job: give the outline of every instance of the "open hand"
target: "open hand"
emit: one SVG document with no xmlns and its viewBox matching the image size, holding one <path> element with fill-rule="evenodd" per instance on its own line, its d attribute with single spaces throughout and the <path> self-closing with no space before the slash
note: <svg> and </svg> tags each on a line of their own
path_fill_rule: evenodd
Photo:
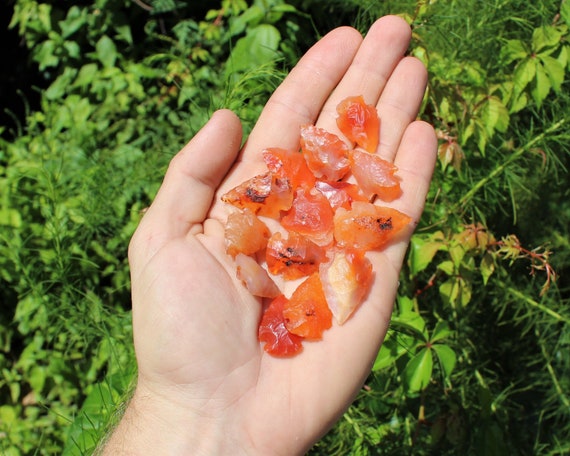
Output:
<svg viewBox="0 0 570 456">
<path fill-rule="evenodd" d="M 366 301 L 343 326 L 333 325 L 320 342 L 306 343 L 301 355 L 280 360 L 265 353 L 256 337 L 262 303 L 250 295 L 236 278 L 233 260 L 225 253 L 224 225 L 228 209 L 219 196 L 248 178 L 266 170 L 260 151 L 268 147 L 297 148 L 300 125 L 311 123 L 337 133 L 335 105 L 348 96 L 363 95 L 367 103 L 376 104 L 381 121 L 379 155 L 397 164 L 403 195 L 390 205 L 419 220 L 435 163 L 436 139 L 431 125 L 415 120 L 426 86 L 426 70 L 416 58 L 404 57 L 411 35 L 409 26 L 400 18 L 388 16 L 376 21 L 364 39 L 355 29 L 344 27 L 332 31 L 311 48 L 271 97 L 242 150 L 241 124 L 234 114 L 226 110 L 217 111 L 197 135 L 173 159 L 154 202 L 144 216 L 128 250 L 132 273 L 133 327 L 139 372 L 136 390 L 123 419 L 105 448 L 107 454 L 233 454 L 291 455 L 304 453 L 345 412 L 366 378 L 387 330 L 397 289 L 399 272 L 413 228 L 381 252 L 369 253 L 375 272 L 375 283 Z"/>
</svg>

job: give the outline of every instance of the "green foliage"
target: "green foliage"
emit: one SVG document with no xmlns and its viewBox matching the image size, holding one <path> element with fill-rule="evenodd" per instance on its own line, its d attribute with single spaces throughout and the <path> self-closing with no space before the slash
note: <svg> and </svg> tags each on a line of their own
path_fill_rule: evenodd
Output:
<svg viewBox="0 0 570 456">
<path fill-rule="evenodd" d="M 568 271 L 567 241 L 569 224 L 567 174 L 570 136 L 568 126 L 568 2 L 541 2 L 537 7 L 507 0 L 492 3 L 473 2 L 396 2 L 387 9 L 368 4 L 357 12 L 363 30 L 374 17 L 390 12 L 403 14 L 414 26 L 414 41 L 410 52 L 425 62 L 431 76 L 422 116 L 435 124 L 440 140 L 439 161 L 422 223 L 413 238 L 401 280 L 400 295 L 392 319 L 391 328 L 359 400 L 348 410 L 352 420 L 344 420 L 313 450 L 313 454 L 449 454 L 565 454 L 570 446 L 570 411 L 567 390 L 570 377 L 568 347 L 568 282 L 563 273 Z M 384 437 L 373 436 L 365 426 L 370 426 Z"/>
<path fill-rule="evenodd" d="M 362 392 L 338 424 L 309 452 L 314 455 L 431 454 L 566 454 L 570 449 L 570 326 L 569 302 L 570 198 L 567 182 L 569 132 L 570 4 L 569 0 L 470 2 L 458 1 L 342 1 L 224 0 L 205 6 L 204 2 L 95 0 L 72 5 L 56 1 L 16 0 L 10 27 L 17 30 L 31 55 L 30 71 L 38 71 L 46 82 L 40 109 L 28 113 L 22 130 L 0 143 L 0 385 L 0 452 L 6 455 L 91 453 L 119 415 L 135 371 L 131 342 L 129 276 L 125 249 L 142 213 L 153 197 L 171 157 L 218 107 L 228 107 L 240 115 L 247 135 L 269 95 L 308 45 L 335 25 L 354 24 L 364 31 L 376 17 L 389 13 L 402 14 L 414 27 L 410 53 L 425 61 L 431 79 L 420 115 L 437 126 L 439 162 L 423 216 L 408 253 L 390 329 Z"/>
</svg>

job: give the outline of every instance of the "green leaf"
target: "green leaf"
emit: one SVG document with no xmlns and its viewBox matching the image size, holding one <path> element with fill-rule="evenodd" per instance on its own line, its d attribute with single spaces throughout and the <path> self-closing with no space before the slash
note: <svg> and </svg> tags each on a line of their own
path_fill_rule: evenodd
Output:
<svg viewBox="0 0 570 456">
<path fill-rule="evenodd" d="M 94 63 L 90 63 L 83 65 L 80 69 L 74 82 L 73 81 L 73 86 L 78 87 L 85 87 L 92 83 L 95 78 L 98 71 L 98 66 Z"/>
<path fill-rule="evenodd" d="M 510 63 L 516 60 L 520 60 L 528 56 L 529 53 L 524 44 L 521 40 L 507 40 L 505 44 L 501 50 L 501 57 L 504 59 L 506 64 Z"/>
<path fill-rule="evenodd" d="M 65 68 L 64 72 L 53 82 L 45 92 L 46 98 L 50 100 L 58 100 L 62 98 L 69 88 L 76 74 L 76 70 L 72 68 Z"/>
<path fill-rule="evenodd" d="M 47 68 L 56 66 L 59 62 L 59 58 L 54 54 L 55 50 L 55 43 L 51 40 L 46 40 L 34 48 L 33 53 L 34 60 L 39 63 L 39 69 L 43 70 Z"/>
<path fill-rule="evenodd" d="M 408 258 L 408 264 L 412 275 L 416 275 L 427 267 L 431 262 L 438 251 L 446 249 L 446 245 L 444 243 L 444 236 L 441 230 L 427 235 L 414 235 L 411 240 L 409 257 Z"/>
<path fill-rule="evenodd" d="M 441 344 L 435 344 L 431 347 L 436 355 L 440 364 L 444 378 L 448 378 L 453 370 L 456 364 L 457 357 L 453 349 L 447 345 Z"/>
<path fill-rule="evenodd" d="M 403 381 L 409 393 L 417 393 L 426 387 L 430 381 L 433 368 L 433 360 L 431 350 L 427 348 L 423 348 L 408 362 L 402 373 Z"/>
<path fill-rule="evenodd" d="M 562 18 L 570 28 L 570 0 L 562 0 L 562 2 L 560 8 L 560 14 Z"/>
<path fill-rule="evenodd" d="M 231 20 L 230 27 L 230 35 L 234 36 L 239 34 L 246 30 L 247 27 L 251 27 L 253 28 L 260 23 L 263 19 L 263 11 L 258 5 L 253 5 L 245 11 L 240 15 Z"/>
<path fill-rule="evenodd" d="M 435 327 L 432 332 L 430 340 L 431 343 L 442 340 L 451 336 L 453 332 L 450 328 L 448 323 L 445 321 L 438 321 Z"/>
<path fill-rule="evenodd" d="M 443 272 L 447 275 L 449 276 L 453 276 L 456 272 L 456 268 L 453 262 L 448 260 L 449 261 L 443 261 L 438 264 L 437 269 Z"/>
<path fill-rule="evenodd" d="M 425 320 L 423 318 L 420 314 L 413 310 L 414 304 L 414 300 L 404 296 L 398 297 L 398 312 L 392 315 L 391 324 L 390 322 L 391 327 L 396 328 L 404 329 L 409 331 L 422 341 L 426 342 L 428 334 L 427 333 Z"/>
<path fill-rule="evenodd" d="M 531 94 L 535 102 L 540 106 L 549 93 L 551 88 L 551 84 L 549 78 L 544 69 L 543 65 L 536 65 L 536 77 L 533 85 L 531 90 Z"/>
<path fill-rule="evenodd" d="M 570 46 L 563 46 L 557 58 L 557 60 L 561 65 L 564 70 L 569 64 L 570 62 Z"/>
<path fill-rule="evenodd" d="M 545 26 L 536 28 L 533 32 L 532 41 L 532 47 L 535 53 L 537 53 L 547 48 L 551 48 L 556 46 L 559 44 L 562 37 L 562 33 L 556 28 L 552 26 Z"/>
<path fill-rule="evenodd" d="M 62 454 L 68 456 L 91 454 L 105 435 L 115 415 L 119 405 L 124 401 L 131 382 L 134 377 L 134 369 L 129 365 L 125 371 L 108 376 L 101 382 L 94 385 L 91 391 L 87 396 L 77 416 L 69 428 L 66 445 Z"/>
<path fill-rule="evenodd" d="M 486 128 L 488 136 L 491 137 L 494 133 L 495 129 L 501 132 L 505 132 L 507 130 L 510 116 L 506 107 L 498 97 L 494 96 L 489 96 L 484 102 L 481 109 L 481 118 Z"/>
<path fill-rule="evenodd" d="M 41 3 L 38 7 L 37 12 L 37 18 L 41 24 L 43 28 L 43 32 L 47 33 L 52 31 L 51 17 L 52 9 L 51 5 L 45 3 Z"/>
<path fill-rule="evenodd" d="M 132 45 L 133 41 L 131 29 L 130 25 L 126 24 L 122 25 L 119 25 L 115 27 L 115 31 L 117 32 L 117 36 L 127 43 L 127 44 Z"/>
<path fill-rule="evenodd" d="M 376 372 L 392 365 L 401 357 L 416 345 L 416 339 L 406 334 L 395 331 L 389 331 L 387 336 L 384 341 L 374 363 L 372 370 Z"/>
<path fill-rule="evenodd" d="M 479 269 L 481 273 L 483 280 L 484 285 L 486 285 L 490 276 L 492 275 L 495 269 L 495 264 L 493 256 L 488 252 L 486 252 L 481 260 Z"/>
<path fill-rule="evenodd" d="M 410 312 L 403 315 L 396 315 L 392 317 L 391 322 L 391 327 L 396 329 L 400 329 L 407 330 L 414 334 L 418 338 L 423 341 L 427 341 L 427 337 L 426 324 L 424 319 L 418 313 L 414 312 Z"/>
<path fill-rule="evenodd" d="M 468 304 L 471 298 L 471 287 L 469 283 L 461 277 L 451 277 L 440 285 L 439 289 L 440 295 L 445 304 L 455 308 L 463 308 Z"/>
<path fill-rule="evenodd" d="M 85 24 L 86 24 L 87 14 L 86 16 L 87 9 L 82 10 L 77 6 L 75 5 L 68 9 L 67 15 L 65 20 L 59 22 L 59 26 L 61 30 L 61 34 L 64 39 L 69 37 Z"/>
<path fill-rule="evenodd" d="M 414 307 L 415 303 L 414 299 L 407 297 L 409 296 L 402 295 L 398 296 L 397 300 L 398 310 L 398 314 L 404 314 L 409 312 L 413 312 Z"/>
<path fill-rule="evenodd" d="M 108 36 L 104 35 L 99 40 L 96 44 L 96 51 L 97 57 L 104 67 L 109 68 L 114 66 L 117 56 L 117 52 L 116 47 L 114 43 Z"/>
<path fill-rule="evenodd" d="M 460 265 L 464 257 L 466 252 L 466 248 L 460 243 L 456 243 L 449 248 L 449 253 L 452 261 L 456 269 L 459 268 Z"/>
<path fill-rule="evenodd" d="M 550 83 L 552 87 L 555 92 L 559 92 L 564 81 L 564 66 L 556 59 L 548 55 L 539 54 L 538 57 L 542 63 L 545 72 L 549 79 Z"/>
<path fill-rule="evenodd" d="M 14 228 L 19 228 L 22 224 L 22 219 L 19 211 L 15 209 L 9 208 L 0 208 L 0 225 L 13 227 Z"/>
<path fill-rule="evenodd" d="M 249 30 L 244 38 L 239 39 L 234 48 L 228 61 L 227 71 L 232 72 L 238 72 L 260 67 L 265 64 L 275 61 L 279 55 L 277 51 L 281 38 L 279 31 L 273 25 L 262 24 Z"/>
<path fill-rule="evenodd" d="M 514 113 L 518 112 L 523 109 L 527 106 L 529 102 L 529 98 L 527 94 L 525 93 L 520 93 L 522 94 L 517 94 L 517 96 L 512 98 L 509 111 L 512 113 Z"/>
<path fill-rule="evenodd" d="M 515 96 L 523 92 L 527 85 L 534 79 L 536 72 L 537 63 L 535 58 L 527 58 L 519 63 L 516 67 L 513 74 L 514 90 Z"/>
</svg>

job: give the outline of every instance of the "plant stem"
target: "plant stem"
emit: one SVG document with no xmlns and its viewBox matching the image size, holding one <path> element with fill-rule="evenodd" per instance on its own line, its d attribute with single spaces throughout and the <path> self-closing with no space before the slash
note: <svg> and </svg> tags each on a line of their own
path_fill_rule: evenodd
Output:
<svg viewBox="0 0 570 456">
<path fill-rule="evenodd" d="M 530 149 L 560 128 L 565 124 L 567 120 L 566 118 L 562 118 L 540 134 L 530 140 L 525 144 L 517 149 L 501 164 L 490 173 L 479 181 L 451 208 L 450 212 L 452 213 L 465 206 L 470 199 L 482 188 L 490 181 L 503 173 L 508 166 L 513 162 L 517 160 Z"/>
<path fill-rule="evenodd" d="M 570 408 L 570 401 L 564 392 L 557 377 L 552 365 L 549 360 L 549 356 L 545 348 L 543 343 L 539 340 L 539 344 L 544 358 L 546 363 L 546 367 L 550 375 L 555 388 L 559 396 L 561 401 L 565 407 Z M 539 337 L 539 332 L 535 329 L 535 334 Z"/>
<path fill-rule="evenodd" d="M 570 319 L 556 312 L 544 305 L 535 301 L 528 296 L 515 289 L 509 287 L 506 290 L 517 298 L 522 300 L 528 304 L 540 310 L 549 315 L 557 320 L 565 323 L 566 324 L 570 324 Z"/>
</svg>

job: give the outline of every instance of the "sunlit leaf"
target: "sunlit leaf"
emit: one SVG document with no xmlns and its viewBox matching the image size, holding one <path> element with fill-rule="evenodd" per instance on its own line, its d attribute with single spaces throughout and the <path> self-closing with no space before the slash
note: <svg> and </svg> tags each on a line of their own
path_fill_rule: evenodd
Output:
<svg viewBox="0 0 570 456">
<path fill-rule="evenodd" d="M 408 262 L 411 274 L 416 275 L 427 267 L 431 262 L 438 251 L 446 249 L 443 232 L 439 231 L 426 235 L 416 235 L 411 238 L 410 251 L 408 258 Z"/>
<path fill-rule="evenodd" d="M 377 371 L 385 368 L 395 363 L 395 361 L 408 352 L 414 346 L 416 339 L 411 336 L 395 331 L 390 331 L 384 341 L 374 363 L 372 370 Z"/>
<path fill-rule="evenodd" d="M 546 74 L 554 91 L 559 92 L 565 76 L 564 67 L 558 60 L 548 55 L 540 55 L 539 53 L 538 57 L 542 63 Z"/>
<path fill-rule="evenodd" d="M 560 14 L 562 18 L 569 27 L 570 27 L 570 0 L 562 0 L 562 2 L 560 8 Z"/>
<path fill-rule="evenodd" d="M 408 330 L 421 340 L 423 341 L 427 341 L 427 336 L 426 325 L 425 321 L 421 315 L 415 312 L 409 312 L 402 315 L 393 315 L 391 322 L 391 327 L 402 330 Z"/>
<path fill-rule="evenodd" d="M 108 68 L 114 66 L 117 55 L 117 51 L 116 47 L 114 43 L 108 36 L 105 35 L 100 38 L 96 44 L 96 49 L 97 57 L 104 67 Z"/>
<path fill-rule="evenodd" d="M 264 64 L 275 61 L 279 55 L 277 51 L 281 38 L 279 31 L 274 26 L 267 24 L 261 24 L 248 30 L 246 36 L 238 40 L 231 54 L 230 63 L 228 66 L 228 72 L 237 72 L 259 67 Z"/>
<path fill-rule="evenodd" d="M 521 40 L 507 40 L 504 46 L 501 50 L 501 56 L 507 64 L 512 62 L 516 60 L 520 60 L 528 56 L 529 53 L 524 44 Z"/>
<path fill-rule="evenodd" d="M 418 392 L 425 388 L 429 383 L 433 368 L 433 359 L 431 350 L 427 348 L 423 348 L 408 362 L 402 373 L 402 377 L 408 391 L 412 393 Z"/>
<path fill-rule="evenodd" d="M 444 303 L 454 308 L 463 308 L 468 304 L 471 298 L 471 284 L 461 277 L 451 277 L 441 284 L 439 288 L 440 294 Z"/>
<path fill-rule="evenodd" d="M 457 357 L 453 349 L 447 345 L 441 344 L 435 344 L 431 347 L 435 353 L 437 357 L 443 373 L 444 377 L 448 378 L 456 365 Z"/>
<path fill-rule="evenodd" d="M 526 87 L 535 77 L 537 64 L 536 59 L 532 58 L 527 58 L 518 64 L 513 74 L 514 90 L 515 94 L 521 93 Z"/>
<path fill-rule="evenodd" d="M 78 6 L 74 5 L 69 8 L 65 20 L 59 22 L 59 26 L 61 29 L 63 38 L 68 38 L 80 28 L 86 24 L 86 15 L 87 11 L 84 9 L 80 9 Z"/>
<path fill-rule="evenodd" d="M 552 26 L 545 26 L 534 29 L 532 37 L 532 46 L 533 50 L 537 53 L 544 50 L 546 48 L 550 48 L 558 45 L 559 44 L 563 34 L 556 27 Z"/>
<path fill-rule="evenodd" d="M 534 82 L 532 86 L 531 93 L 533 98 L 536 103 L 540 106 L 550 91 L 551 87 L 550 80 L 544 69 L 543 65 L 536 65 L 536 77 Z"/>
<path fill-rule="evenodd" d="M 489 136 L 493 135 L 495 129 L 501 132 L 505 132 L 507 130 L 509 122 L 509 114 L 507 108 L 499 98 L 495 96 L 489 96 L 486 100 L 482 107 L 481 117 L 486 127 L 487 132 Z"/>
<path fill-rule="evenodd" d="M 253 5 L 241 14 L 237 16 L 232 17 L 230 24 L 230 34 L 235 35 L 239 34 L 246 30 L 247 27 L 254 27 L 260 23 L 263 18 L 263 11 L 258 5 Z"/>
<path fill-rule="evenodd" d="M 450 328 L 448 322 L 441 320 L 443 321 L 438 321 L 435 327 L 432 332 L 432 334 L 430 339 L 430 343 L 433 343 L 449 337 L 454 333 Z"/>
<path fill-rule="evenodd" d="M 490 276 L 492 275 L 495 269 L 495 264 L 493 256 L 487 251 L 483 256 L 481 260 L 479 269 L 481 273 L 483 279 L 483 283 L 486 285 Z"/>
<path fill-rule="evenodd" d="M 455 274 L 456 268 L 453 262 L 448 260 L 440 262 L 437 266 L 437 269 L 443 272 L 449 276 L 451 276 Z"/>
</svg>

